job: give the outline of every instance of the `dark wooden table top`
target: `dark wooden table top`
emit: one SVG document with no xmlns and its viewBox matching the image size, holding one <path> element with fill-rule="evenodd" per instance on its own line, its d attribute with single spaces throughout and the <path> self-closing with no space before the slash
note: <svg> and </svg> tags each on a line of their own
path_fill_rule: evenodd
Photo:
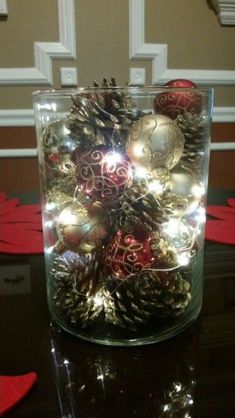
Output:
<svg viewBox="0 0 235 418">
<path fill-rule="evenodd" d="M 204 268 L 204 294 L 202 311 L 197 321 L 182 334 L 164 342 L 142 347 L 107 347 L 85 342 L 70 336 L 50 325 L 46 297 L 46 288 L 43 256 L 12 256 L 0 255 L 0 323 L 1 334 L 0 355 L 0 375 L 19 375 L 34 370 L 38 375 L 38 382 L 28 396 L 13 410 L 6 416 L 10 417 L 35 418 L 167 418 L 189 417 L 206 418 L 235 417 L 235 246 L 221 245 L 206 241 Z M 235 192 L 209 191 L 209 204 L 226 204 L 226 197 L 235 197 Z M 3 280 L 7 276 L 23 278 L 15 281 Z"/>
</svg>

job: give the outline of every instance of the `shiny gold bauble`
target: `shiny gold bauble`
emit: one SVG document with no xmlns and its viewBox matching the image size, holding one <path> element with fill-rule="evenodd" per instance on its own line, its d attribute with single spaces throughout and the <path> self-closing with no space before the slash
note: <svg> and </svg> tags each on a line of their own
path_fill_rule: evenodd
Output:
<svg viewBox="0 0 235 418">
<path fill-rule="evenodd" d="M 65 154 L 62 158 L 57 167 L 58 173 L 62 176 L 70 176 L 75 175 L 75 165 L 71 159 L 69 154 Z"/>
<path fill-rule="evenodd" d="M 174 168 L 171 173 L 171 178 L 169 182 L 171 193 L 176 197 L 184 202 L 181 208 L 180 207 L 176 208 L 176 212 L 175 215 L 183 215 L 189 213 L 191 213 L 197 209 L 199 205 L 203 200 L 205 195 L 205 188 L 201 181 L 198 178 L 192 171 L 188 170 L 183 167 L 179 166 Z"/>
<path fill-rule="evenodd" d="M 42 140 L 44 151 L 45 153 L 57 152 L 60 154 L 70 154 L 81 142 L 81 136 L 77 135 L 70 130 L 69 121 L 66 117 L 65 119 L 58 120 L 52 123 L 43 131 Z"/>
<path fill-rule="evenodd" d="M 109 229 L 109 220 L 105 211 L 96 203 L 86 207 L 82 203 L 74 202 L 69 204 L 62 210 L 57 219 L 56 228 L 59 241 L 63 243 L 68 249 L 72 249 L 84 253 L 89 253 L 100 245 L 105 238 L 107 237 Z"/>
<path fill-rule="evenodd" d="M 158 114 L 150 114 L 144 116 L 134 123 L 130 131 L 127 146 L 127 152 L 134 165 L 143 167 L 149 171 L 153 170 L 159 167 L 164 167 L 171 169 L 178 163 L 183 153 L 184 145 L 184 135 L 176 123 L 168 117 Z"/>
</svg>

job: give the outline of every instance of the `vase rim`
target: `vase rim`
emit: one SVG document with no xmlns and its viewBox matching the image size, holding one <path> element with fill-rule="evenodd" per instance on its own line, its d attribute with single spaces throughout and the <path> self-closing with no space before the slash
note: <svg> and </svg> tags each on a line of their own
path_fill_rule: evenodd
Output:
<svg viewBox="0 0 235 418">
<path fill-rule="evenodd" d="M 116 91 L 120 91 L 134 93 L 152 93 L 152 94 L 168 92 L 173 92 L 177 91 L 188 92 L 186 91 L 199 93 L 207 95 L 208 94 L 213 94 L 214 89 L 210 87 L 175 87 L 155 85 L 150 85 L 148 86 L 118 86 L 96 87 L 91 86 L 89 87 L 81 87 L 53 89 L 48 89 L 36 90 L 32 92 L 32 97 L 53 96 L 64 96 L 88 93 L 95 92 Z"/>
</svg>

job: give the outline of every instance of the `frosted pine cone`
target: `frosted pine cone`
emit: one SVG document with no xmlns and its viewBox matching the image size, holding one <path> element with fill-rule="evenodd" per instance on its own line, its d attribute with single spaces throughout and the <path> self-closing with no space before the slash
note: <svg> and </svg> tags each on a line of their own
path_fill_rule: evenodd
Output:
<svg viewBox="0 0 235 418">
<path fill-rule="evenodd" d="M 51 273 L 51 278 L 53 282 L 53 298 L 58 315 L 67 322 L 70 326 L 78 326 L 85 327 L 99 316 L 103 310 L 102 305 L 95 303 L 94 295 L 96 294 L 97 288 L 97 279 L 98 263 L 94 255 L 89 257 L 82 257 L 75 253 L 68 251 L 63 254 L 63 255 L 56 257 Z"/>
<path fill-rule="evenodd" d="M 108 286 L 109 295 L 107 295 L 105 314 L 106 321 L 124 328 L 130 329 L 136 331 L 140 325 L 145 323 L 152 318 L 164 320 L 165 319 L 175 317 L 183 313 L 191 298 L 190 289 L 190 285 L 188 281 L 182 278 L 181 273 L 176 273 L 166 274 L 146 271 L 148 272 L 142 274 L 137 278 L 132 278 L 122 281 L 115 279 L 109 279 Z"/>
<path fill-rule="evenodd" d="M 131 232 L 136 229 L 143 229 L 148 232 L 155 228 L 156 230 L 156 225 L 160 220 L 163 221 L 164 217 L 164 208 L 162 207 L 160 199 L 156 199 L 156 198 L 153 194 L 148 191 L 147 185 L 145 181 L 141 182 L 134 181 L 131 186 L 126 189 L 121 199 L 121 210 L 117 214 L 116 224 L 118 228 L 121 228 L 127 232 Z"/>
<path fill-rule="evenodd" d="M 108 136 L 104 134 L 113 130 L 119 129 L 118 120 L 115 116 L 107 112 L 94 100 L 79 94 L 72 97 L 73 104 L 71 108 L 70 113 L 68 117 L 69 121 L 69 125 L 72 132 L 76 133 L 76 135 L 80 134 L 84 139 L 84 144 L 89 146 L 89 141 L 94 145 L 100 145 L 106 143 L 106 136 Z"/>
<path fill-rule="evenodd" d="M 115 86 L 105 86 L 101 91 L 95 88 L 86 93 L 74 95 L 72 98 L 73 104 L 69 116 L 69 124 L 71 131 L 77 135 L 80 134 L 86 138 L 91 140 L 93 144 L 98 145 L 103 144 L 115 146 L 124 147 L 128 133 L 128 129 L 132 125 L 133 121 L 139 118 L 143 112 L 138 108 L 134 106 L 129 95 L 124 90 L 116 89 Z"/>
<path fill-rule="evenodd" d="M 178 125 L 182 131 L 185 137 L 185 143 L 183 155 L 180 161 L 185 161 L 188 163 L 198 164 L 203 152 L 203 144 L 206 137 L 205 132 L 205 126 L 203 117 L 197 114 L 189 112 L 185 112 L 177 116 L 176 121 Z"/>
</svg>

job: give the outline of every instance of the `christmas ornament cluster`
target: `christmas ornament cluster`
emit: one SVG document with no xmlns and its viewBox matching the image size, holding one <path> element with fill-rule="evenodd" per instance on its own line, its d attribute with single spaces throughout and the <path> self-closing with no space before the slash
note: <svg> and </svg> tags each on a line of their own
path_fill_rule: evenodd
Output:
<svg viewBox="0 0 235 418">
<path fill-rule="evenodd" d="M 150 323 L 163 327 L 164 321 L 177 320 L 190 305 L 192 290 L 192 272 L 202 245 L 198 237 L 200 233 L 200 215 L 203 211 L 204 192 L 201 170 L 205 129 L 202 114 L 202 98 L 191 81 L 183 80 L 174 80 L 166 84 L 168 88 L 157 94 L 153 99 L 151 109 L 143 108 L 127 88 L 119 89 L 113 78 L 109 86 L 105 79 L 101 90 L 97 85 L 72 96 L 70 110 L 66 117 L 49 124 L 44 130 L 42 136 L 43 159 L 46 165 L 42 168 L 46 183 L 46 198 L 44 228 L 48 247 L 52 255 L 50 271 L 50 291 L 55 315 L 65 324 L 75 329 L 87 329 L 105 323 L 112 327 L 135 333 Z M 176 86 L 187 88 L 175 91 Z"/>
</svg>

